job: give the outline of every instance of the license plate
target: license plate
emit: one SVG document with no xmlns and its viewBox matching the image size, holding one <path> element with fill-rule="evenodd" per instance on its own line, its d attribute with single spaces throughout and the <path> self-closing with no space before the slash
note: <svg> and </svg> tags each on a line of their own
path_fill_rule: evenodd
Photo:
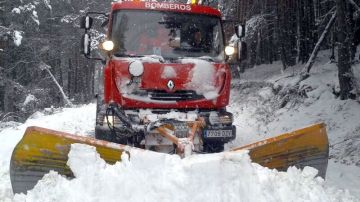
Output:
<svg viewBox="0 0 360 202">
<path fill-rule="evenodd" d="M 233 136 L 232 131 L 233 130 L 209 130 L 207 131 L 206 132 L 206 137 L 210 138 L 223 137 L 231 137 Z"/>
</svg>

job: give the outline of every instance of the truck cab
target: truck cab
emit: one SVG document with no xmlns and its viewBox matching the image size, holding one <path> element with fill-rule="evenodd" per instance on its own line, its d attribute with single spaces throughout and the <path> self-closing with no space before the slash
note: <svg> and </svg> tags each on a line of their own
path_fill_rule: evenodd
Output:
<svg viewBox="0 0 360 202">
<path fill-rule="evenodd" d="M 231 74 L 226 52 L 220 11 L 210 7 L 193 4 L 187 4 L 129 1 L 121 1 L 112 4 L 109 20 L 107 38 L 99 47 L 105 51 L 106 58 L 103 77 L 104 92 L 98 96 L 98 102 L 95 134 L 95 138 L 168 153 L 175 152 L 178 146 L 155 130 L 159 125 L 171 125 L 166 129 L 172 131 L 171 135 L 177 138 L 188 138 L 192 123 L 200 119 L 205 123 L 196 133 L 192 140 L 194 152 L 221 152 L 224 148 L 224 144 L 234 139 L 236 135 L 236 128 L 232 125 L 233 115 L 225 110 L 229 103 Z M 90 48 L 90 36 L 87 31 L 91 28 L 92 18 L 85 16 L 81 23 L 86 32 L 83 38 L 83 54 L 91 59 Z"/>
</svg>

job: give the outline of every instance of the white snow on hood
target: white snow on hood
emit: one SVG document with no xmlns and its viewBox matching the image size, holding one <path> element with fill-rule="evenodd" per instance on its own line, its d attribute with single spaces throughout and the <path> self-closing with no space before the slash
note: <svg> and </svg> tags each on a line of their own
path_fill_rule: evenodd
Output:
<svg viewBox="0 0 360 202">
<path fill-rule="evenodd" d="M 177 76 L 177 74 L 174 68 L 170 66 L 165 66 L 161 76 L 162 79 L 169 79 L 176 78 Z"/>
<path fill-rule="evenodd" d="M 202 59 L 187 58 L 185 59 L 181 59 L 181 64 L 194 64 L 194 68 L 190 71 L 188 80 L 190 81 L 184 86 L 188 89 L 196 91 L 197 94 L 202 95 L 208 100 L 212 100 L 216 99 L 219 95 L 219 88 L 215 87 L 216 71 L 215 66 L 211 63 L 207 61 Z M 122 79 L 116 81 L 117 86 L 122 92 L 124 97 L 145 102 L 154 103 L 174 103 L 174 101 L 163 101 L 151 100 L 149 97 L 134 95 L 134 91 L 138 88 L 134 85 L 129 85 L 129 79 Z M 151 56 L 141 57 L 136 59 L 130 58 L 116 58 L 116 59 L 128 61 L 130 63 L 136 61 L 140 61 L 144 63 L 161 63 L 162 57 L 154 55 L 156 56 Z M 169 78 L 176 78 L 177 74 L 174 68 L 170 66 L 165 66 L 161 76 L 162 79 Z"/>
<path fill-rule="evenodd" d="M 199 59 L 183 59 L 182 58 L 181 63 L 192 63 L 196 66 L 191 70 L 190 74 L 189 83 L 186 84 L 186 87 L 189 89 L 195 90 L 197 94 L 203 95 L 206 99 L 211 100 L 217 98 L 219 89 L 216 88 L 215 83 L 215 79 L 216 73 L 215 66 L 211 63 L 207 61 Z"/>
<path fill-rule="evenodd" d="M 14 201 L 50 201 L 54 202 L 59 201 L 170 201 L 261 201 L 267 202 L 292 201 L 350 201 L 355 200 L 347 192 L 326 188 L 322 179 L 314 176 L 318 173 L 314 168 L 307 167 L 302 171 L 292 167 L 286 172 L 280 172 L 262 167 L 258 164 L 252 163 L 246 151 L 235 153 L 225 153 L 191 156 L 190 158 L 182 159 L 175 155 L 169 155 L 145 151 L 146 152 L 130 150 L 131 161 L 124 151 L 122 157 L 123 161 L 112 165 L 106 164 L 94 147 L 78 144 L 74 144 L 69 155 L 68 165 L 73 171 L 76 178 L 72 180 L 68 180 L 54 172 L 48 174 L 26 195 L 15 195 Z"/>
</svg>

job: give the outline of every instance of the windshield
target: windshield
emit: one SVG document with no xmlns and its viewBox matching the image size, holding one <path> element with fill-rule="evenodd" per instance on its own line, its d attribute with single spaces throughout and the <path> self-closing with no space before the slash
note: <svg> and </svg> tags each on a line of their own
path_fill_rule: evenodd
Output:
<svg viewBox="0 0 360 202">
<path fill-rule="evenodd" d="M 198 15 L 183 13 L 179 13 L 152 11 L 123 10 L 114 13 L 113 17 L 112 30 L 110 38 L 115 43 L 114 54 L 118 56 L 157 55 L 167 58 L 202 57 L 210 58 L 213 60 L 224 60 L 224 47 L 221 27 L 220 18 L 203 15 Z"/>
</svg>

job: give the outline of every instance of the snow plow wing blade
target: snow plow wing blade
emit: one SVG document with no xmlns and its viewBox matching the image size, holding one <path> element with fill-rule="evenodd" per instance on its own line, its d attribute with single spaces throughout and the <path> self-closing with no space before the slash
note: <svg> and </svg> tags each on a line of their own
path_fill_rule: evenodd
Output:
<svg viewBox="0 0 360 202">
<path fill-rule="evenodd" d="M 319 171 L 318 176 L 325 178 L 329 154 L 329 144 L 325 126 L 325 124 L 321 123 L 278 136 L 261 141 L 242 147 L 233 149 L 232 151 L 244 150 L 249 150 L 249 154 L 253 162 L 259 163 L 261 165 L 270 168 L 274 168 L 281 171 L 286 171 L 288 167 L 295 166 L 302 169 L 306 166 L 314 167 Z"/>
<path fill-rule="evenodd" d="M 94 139 L 89 137 L 84 137 L 47 129 L 36 127 L 28 127 L 22 139 L 15 148 L 12 155 L 10 165 L 10 174 L 12 187 L 14 193 L 25 193 L 33 188 L 40 179 L 52 170 L 70 178 L 74 177 L 72 172 L 67 165 L 68 155 L 72 143 L 78 143 L 94 146 L 99 154 L 107 163 L 112 164 L 121 160 L 121 156 L 122 152 L 126 152 L 137 148 Z M 319 170 L 319 176 L 325 177 L 329 154 L 328 141 L 324 123 L 298 130 L 252 144 L 246 146 L 233 149 L 232 152 L 247 149 L 253 161 L 269 168 L 275 168 L 279 170 L 285 170 L 291 166 L 296 166 L 301 169 L 306 166 L 310 166 Z"/>
<path fill-rule="evenodd" d="M 125 151 L 126 146 L 103 141 L 97 140 L 92 138 L 73 135 L 57 131 L 36 127 L 28 127 L 22 139 L 15 148 L 12 154 L 10 165 L 10 174 L 12 187 L 14 193 L 24 193 L 33 188 L 40 179 L 51 170 L 57 171 L 60 174 L 72 178 L 73 174 L 69 167 L 66 165 L 68 158 L 68 154 L 72 143 L 78 143 L 95 146 L 97 151 L 103 159 L 107 161 L 107 163 L 113 164 L 121 159 L 121 153 Z"/>
</svg>

